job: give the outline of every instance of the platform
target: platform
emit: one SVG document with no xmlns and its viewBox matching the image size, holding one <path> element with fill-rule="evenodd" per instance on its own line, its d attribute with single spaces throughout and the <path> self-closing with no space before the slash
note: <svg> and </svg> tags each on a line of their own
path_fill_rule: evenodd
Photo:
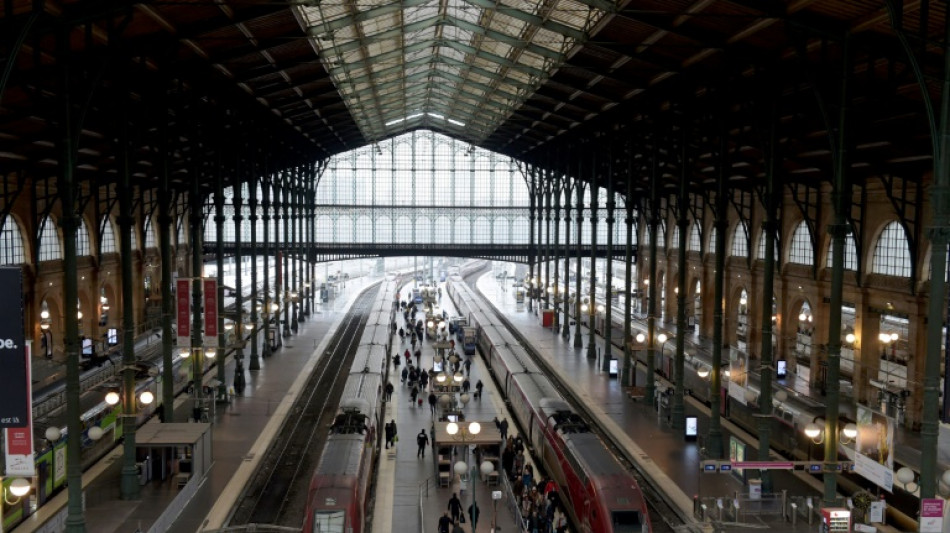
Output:
<svg viewBox="0 0 950 533">
<path fill-rule="evenodd" d="M 528 310 L 526 303 L 517 304 L 513 291 L 503 291 L 491 276 L 482 276 L 476 287 L 526 337 L 528 344 L 543 355 L 562 381 L 573 385 L 574 392 L 585 402 L 601 425 L 623 444 L 631 456 L 638 458 L 638 465 L 684 514 L 692 514 L 693 498 L 726 497 L 749 490 L 738 476 L 726 474 L 700 474 L 703 451 L 698 441 L 686 441 L 681 431 L 672 429 L 666 414 L 645 403 L 631 399 L 622 384 L 600 369 L 600 360 L 587 358 L 588 330 L 582 327 L 583 348 L 574 348 L 573 327 L 569 338 L 541 325 L 540 315 Z M 819 503 L 822 486 L 819 480 L 808 474 L 785 471 L 772 471 L 772 480 L 775 491 L 787 490 L 789 494 L 814 496 Z M 747 457 L 753 458 L 758 446 L 758 439 L 723 419 L 723 432 L 726 443 L 733 437 L 746 446 Z M 702 405 L 690 398 L 686 403 L 686 415 L 698 417 L 700 436 L 707 432 L 708 418 Z M 796 528 L 789 524 L 771 527 L 771 531 L 813 531 L 818 527 L 800 521 Z M 638 382 L 643 384 L 645 377 L 644 368 L 639 368 Z M 597 335 L 596 342 L 603 347 L 603 339 Z M 895 531 L 883 527 L 881 531 Z"/>
</svg>

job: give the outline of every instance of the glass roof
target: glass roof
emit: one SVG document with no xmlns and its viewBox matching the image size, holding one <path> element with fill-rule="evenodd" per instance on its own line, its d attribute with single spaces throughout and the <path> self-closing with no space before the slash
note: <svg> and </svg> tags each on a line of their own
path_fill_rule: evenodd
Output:
<svg viewBox="0 0 950 533">
<path fill-rule="evenodd" d="M 389 137 L 411 128 L 427 127 L 458 132 L 459 137 L 476 144 L 486 138 L 546 80 L 562 65 L 570 49 L 586 41 L 590 31 L 605 15 L 616 10 L 616 0 L 359 0 L 314 1 L 298 7 L 301 21 L 330 76 L 367 141 L 373 141 Z"/>
</svg>

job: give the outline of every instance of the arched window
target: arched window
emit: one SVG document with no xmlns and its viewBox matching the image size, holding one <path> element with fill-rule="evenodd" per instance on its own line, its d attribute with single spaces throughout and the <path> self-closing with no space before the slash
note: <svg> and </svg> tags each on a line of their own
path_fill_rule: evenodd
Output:
<svg viewBox="0 0 950 533">
<path fill-rule="evenodd" d="M 8 216 L 0 230 L 0 264 L 8 265 L 15 264 L 21 264 L 26 262 L 23 237 L 18 224 L 11 216 Z"/>
<path fill-rule="evenodd" d="M 90 244 L 89 233 L 85 221 L 82 217 L 78 217 L 78 225 L 76 231 L 76 256 L 86 256 L 91 255 L 90 250 Z"/>
<path fill-rule="evenodd" d="M 212 217 L 208 221 L 205 225 L 203 238 L 205 244 L 215 244 L 217 241 L 217 224 Z M 262 225 L 258 225 L 261 232 L 262 230 Z"/>
<path fill-rule="evenodd" d="M 146 221 L 145 230 L 145 249 L 157 247 L 156 241 L 153 220 L 155 218 L 150 216 Z"/>
<path fill-rule="evenodd" d="M 671 246 L 673 250 L 680 250 L 680 230 L 678 224 L 673 227 L 672 239 L 671 242 Z"/>
<path fill-rule="evenodd" d="M 812 246 L 811 235 L 810 231 L 805 221 L 801 221 L 798 225 L 795 230 L 792 237 L 789 255 L 789 263 L 812 265 L 814 264 L 814 250 Z"/>
<path fill-rule="evenodd" d="M 185 218 L 184 216 L 179 218 L 179 223 L 177 229 L 177 246 L 181 247 L 187 245 L 187 235 Z M 249 235 L 248 233 L 244 232 L 243 235 Z"/>
<path fill-rule="evenodd" d="M 872 273 L 902 277 L 911 277 L 911 258 L 908 244 L 904 230 L 900 224 L 896 221 L 888 224 L 882 232 L 875 247 L 872 265 Z"/>
<path fill-rule="evenodd" d="M 104 217 L 102 221 L 103 229 L 100 250 L 100 254 L 111 253 L 115 253 L 117 250 L 114 229 L 111 221 L 108 217 Z"/>
<path fill-rule="evenodd" d="M 42 222 L 40 227 L 39 250 L 38 255 L 39 261 L 57 260 L 62 258 L 62 249 L 55 223 L 49 215 Z"/>
<path fill-rule="evenodd" d="M 701 245 L 700 228 L 698 223 L 693 223 L 690 234 L 690 240 L 688 244 L 688 251 L 701 252 Z"/>
<path fill-rule="evenodd" d="M 717 230 L 716 226 L 712 226 L 710 230 L 710 237 L 708 243 L 708 247 L 707 249 L 708 253 L 716 253 L 716 246 Z"/>
<path fill-rule="evenodd" d="M 741 222 L 735 226 L 732 242 L 731 250 L 729 255 L 739 257 L 748 257 L 749 251 L 749 244 L 747 234 L 747 227 L 745 223 Z"/>
<path fill-rule="evenodd" d="M 856 271 L 858 266 L 857 259 L 857 254 L 856 247 L 853 235 L 848 234 L 845 239 L 844 254 L 844 270 Z M 832 248 L 833 246 L 833 241 L 829 243 L 826 265 L 828 268 L 832 268 L 833 258 Z"/>
<path fill-rule="evenodd" d="M 765 237 L 765 233 L 763 230 L 760 234 L 757 250 L 757 259 L 765 261 L 766 242 Z M 774 249 L 773 259 L 778 261 L 778 248 L 777 243 Z"/>
</svg>

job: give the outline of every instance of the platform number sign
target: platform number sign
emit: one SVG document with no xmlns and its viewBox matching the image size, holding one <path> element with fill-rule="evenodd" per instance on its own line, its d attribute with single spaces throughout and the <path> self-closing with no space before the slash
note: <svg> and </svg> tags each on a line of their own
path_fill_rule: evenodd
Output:
<svg viewBox="0 0 950 533">
<path fill-rule="evenodd" d="M 18 267 L 0 267 L 0 294 L 6 295 L 6 305 L 0 306 L 0 367 L 3 371 L 0 381 L 0 429 L 26 426 L 31 402 L 27 386 L 29 381 L 23 323 L 22 272 Z"/>
</svg>

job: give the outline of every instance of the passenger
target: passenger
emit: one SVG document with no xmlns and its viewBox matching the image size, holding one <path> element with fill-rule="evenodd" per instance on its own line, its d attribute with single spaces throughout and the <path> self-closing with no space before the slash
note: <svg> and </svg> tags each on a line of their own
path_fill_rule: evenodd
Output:
<svg viewBox="0 0 950 533">
<path fill-rule="evenodd" d="M 424 458 L 425 456 L 425 450 L 429 443 L 429 439 L 423 427 L 417 437 L 417 446 L 418 444 L 417 458 L 421 457 Z"/>
<path fill-rule="evenodd" d="M 480 400 L 481 398 L 483 387 L 484 386 L 481 380 L 478 380 L 475 386 L 476 391 L 475 398 L 476 400 Z M 504 436 L 502 436 L 502 439 L 504 439 Z M 499 424 L 499 428 L 500 430 L 500 426 Z"/>
<path fill-rule="evenodd" d="M 409 373 L 408 368 L 409 367 L 403 367 L 401 374 L 401 383 L 405 384 Z"/>
<path fill-rule="evenodd" d="M 430 406 L 430 414 L 434 416 L 436 410 L 437 398 L 434 392 L 433 392 L 429 394 L 428 398 L 428 402 Z"/>
<path fill-rule="evenodd" d="M 468 376 L 470 374 L 470 370 L 472 363 L 471 359 L 470 357 L 465 359 L 464 366 L 465 374 Z"/>
<path fill-rule="evenodd" d="M 507 438 L 508 424 L 507 419 L 505 418 L 500 422 L 499 426 L 500 434 L 503 441 Z"/>
<path fill-rule="evenodd" d="M 448 510 L 451 514 L 453 523 L 457 523 L 462 512 L 462 505 L 456 493 L 453 493 L 448 503 Z"/>
<path fill-rule="evenodd" d="M 438 522 L 438 533 L 450 533 L 449 527 L 452 523 L 452 522 L 448 515 L 448 510 L 440 518 Z"/>
<path fill-rule="evenodd" d="M 417 386 L 413 385 L 410 395 L 410 403 L 414 406 L 416 403 L 419 392 L 419 390 Z"/>
<path fill-rule="evenodd" d="M 391 401 L 391 397 L 393 392 L 394 392 L 394 388 L 391 382 L 387 382 L 385 388 L 385 401 Z"/>
</svg>

